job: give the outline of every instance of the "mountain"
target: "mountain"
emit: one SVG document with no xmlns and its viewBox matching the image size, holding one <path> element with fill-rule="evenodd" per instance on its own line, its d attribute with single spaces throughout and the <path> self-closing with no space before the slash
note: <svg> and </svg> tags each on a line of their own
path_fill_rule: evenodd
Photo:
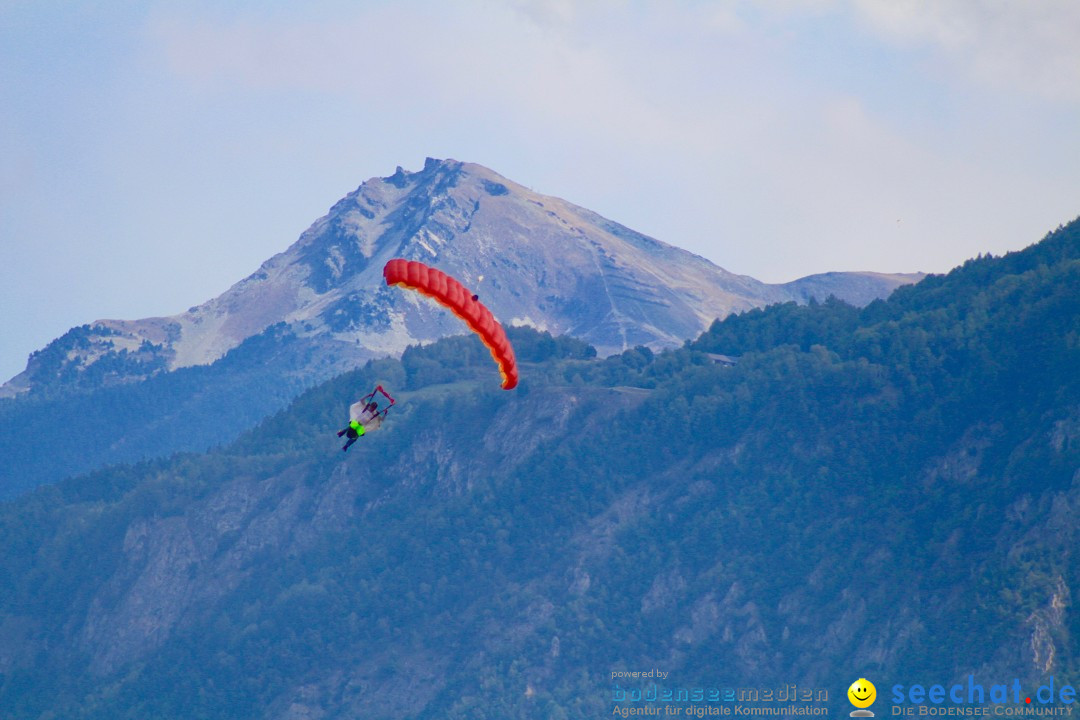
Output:
<svg viewBox="0 0 1080 720">
<path fill-rule="evenodd" d="M 517 327 L 509 330 L 526 371 L 518 391 L 502 392 L 490 359 L 474 337 L 453 337 L 379 361 L 316 386 L 225 448 L 107 469 L 39 489 L 0 507 L 0 705 L 10 717 L 122 718 L 572 718 L 613 715 L 615 673 L 661 669 L 670 688 L 824 688 L 829 716 L 851 711 L 843 692 L 859 676 L 878 684 L 878 715 L 915 706 L 888 705 L 893 684 L 1018 683 L 1033 696 L 1038 685 L 1080 683 L 1080 615 L 1073 610 L 1080 574 L 1080 221 L 1021 252 L 974 260 L 859 309 L 834 300 L 801 306 L 790 303 L 728 317 L 685 346 L 657 353 L 642 347 L 600 359 L 583 342 Z M 343 454 L 333 433 L 343 422 L 342 396 L 378 381 L 401 389 L 401 401 L 383 427 Z M 738 358 L 734 366 L 714 361 L 717 354 Z M 775 703 L 743 703 L 768 712 Z"/>
<path fill-rule="evenodd" d="M 477 165 L 428 159 L 422 171 L 369 180 L 337 203 L 290 247 L 219 297 L 176 316 L 131 321 L 105 320 L 75 328 L 31 356 L 26 370 L 0 389 L 0 432 L 0 497 L 10 497 L 31 487 L 109 464 L 208 448 L 229 441 L 253 423 L 280 409 L 300 391 L 373 358 L 400 354 L 408 346 L 464 331 L 459 320 L 416 294 L 385 286 L 380 271 L 390 257 L 420 258 L 464 280 L 506 325 L 525 325 L 584 338 L 604 355 L 640 344 L 656 349 L 676 346 L 700 333 L 713 319 L 762 304 L 832 295 L 863 304 L 916 277 L 849 272 L 815 276 L 784 285 L 769 285 L 724 271 L 698 256 L 649 238 L 565 201 L 537 194 Z"/>
<path fill-rule="evenodd" d="M 836 272 L 775 286 L 725 271 L 703 258 L 648 237 L 563 200 L 535 193 L 477 164 L 428 158 L 422 171 L 371 179 L 337 203 L 289 248 L 217 298 L 176 316 L 138 320 L 101 320 L 76 329 L 31 356 L 26 370 L 0 388 L 7 397 L 36 388 L 98 387 L 103 384 L 131 382 L 164 371 L 213 363 L 248 339 L 278 325 L 297 340 L 295 352 L 308 358 L 294 370 L 310 383 L 356 367 L 371 358 L 399 354 L 408 346 L 462 331 L 455 317 L 406 292 L 386 287 L 380 273 L 387 259 L 401 257 L 432 263 L 475 289 L 503 324 L 528 326 L 585 339 L 604 356 L 641 344 L 655 349 L 678 346 L 719 317 L 766 304 L 833 295 L 861 305 L 921 276 Z"/>
</svg>

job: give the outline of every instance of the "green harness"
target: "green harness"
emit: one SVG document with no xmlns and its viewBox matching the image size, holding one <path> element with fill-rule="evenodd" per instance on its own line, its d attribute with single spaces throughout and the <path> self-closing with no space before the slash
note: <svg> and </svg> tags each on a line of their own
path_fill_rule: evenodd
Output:
<svg viewBox="0 0 1080 720">
<path fill-rule="evenodd" d="M 350 420 L 349 426 L 356 432 L 359 437 L 365 434 L 365 430 L 364 426 L 355 420 Z"/>
</svg>

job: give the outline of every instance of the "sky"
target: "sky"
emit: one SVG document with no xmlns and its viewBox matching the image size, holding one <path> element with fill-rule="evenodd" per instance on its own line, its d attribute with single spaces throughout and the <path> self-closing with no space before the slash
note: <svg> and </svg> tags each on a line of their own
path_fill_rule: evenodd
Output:
<svg viewBox="0 0 1080 720">
<path fill-rule="evenodd" d="M 943 272 L 975 255 L 1021 249 L 1080 215 L 1080 9 L 1077 0 L 711 0 L 543 0 L 215 2 L 0 0 L 0 383 L 24 369 L 28 354 L 75 326 L 101 319 L 173 315 L 216 296 L 288 246 L 337 200 L 369 178 L 422 168 L 426 156 L 479 163 L 537 192 L 559 196 L 646 234 L 704 256 L 727 270 L 775 283 L 825 271 Z"/>
</svg>

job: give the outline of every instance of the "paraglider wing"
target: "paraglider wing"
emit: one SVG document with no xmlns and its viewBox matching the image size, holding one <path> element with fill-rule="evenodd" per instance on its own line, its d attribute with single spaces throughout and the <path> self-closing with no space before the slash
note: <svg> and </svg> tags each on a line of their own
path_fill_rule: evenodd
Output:
<svg viewBox="0 0 1080 720">
<path fill-rule="evenodd" d="M 396 285 L 417 291 L 435 300 L 452 311 L 468 325 L 471 330 L 477 334 L 491 353 L 502 375 L 502 388 L 508 390 L 515 388 L 519 378 L 513 350 L 503 328 L 485 306 L 477 300 L 473 292 L 467 289 L 456 279 L 420 262 L 401 259 L 391 259 L 384 267 L 383 272 L 387 285 Z"/>
</svg>

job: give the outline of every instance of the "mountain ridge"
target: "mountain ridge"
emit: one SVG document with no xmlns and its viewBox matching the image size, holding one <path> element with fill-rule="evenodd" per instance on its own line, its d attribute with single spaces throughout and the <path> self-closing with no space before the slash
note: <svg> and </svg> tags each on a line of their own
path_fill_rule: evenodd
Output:
<svg viewBox="0 0 1080 720">
<path fill-rule="evenodd" d="M 604 356 L 640 344 L 660 350 L 688 340 L 718 317 L 770 303 L 837 296 L 862 305 L 922 276 L 916 274 L 828 273 L 773 285 L 728 272 L 697 255 L 651 238 L 560 198 L 538 194 L 478 164 L 427 158 L 423 169 L 413 173 L 399 167 L 390 177 L 369 179 L 332 206 L 289 247 L 217 297 L 177 315 L 136 320 L 101 320 L 76 328 L 30 356 L 26 370 L 0 386 L 0 398 L 47 386 L 74 387 L 137 381 L 154 374 L 214 362 L 247 339 L 282 321 L 310 351 L 309 380 L 315 382 L 379 356 L 400 354 L 406 346 L 461 331 L 450 316 L 382 286 L 380 267 L 395 255 L 434 263 L 475 289 L 504 324 L 520 324 L 586 339 Z"/>
<path fill-rule="evenodd" d="M 128 321 L 108 320 L 77 327 L 32 355 L 25 371 L 0 388 L 0 498 L 106 465 L 210 448 L 228 442 L 259 419 L 279 410 L 301 391 L 375 358 L 400 355 L 409 347 L 466 331 L 454 315 L 414 293 L 385 286 L 380 269 L 391 256 L 426 261 L 453 275 L 477 292 L 506 328 L 522 325 L 583 338 L 603 355 L 631 346 L 676 347 L 700 334 L 716 317 L 768 303 L 837 295 L 862 304 L 913 278 L 852 273 L 815 276 L 776 286 L 725 271 L 701 257 L 651 238 L 564 200 L 535 193 L 480 165 L 428 158 L 423 170 L 370 179 L 336 203 L 292 244 L 221 295 L 175 316 Z M 63 418 L 64 441 L 57 442 L 55 428 Z"/>
</svg>

